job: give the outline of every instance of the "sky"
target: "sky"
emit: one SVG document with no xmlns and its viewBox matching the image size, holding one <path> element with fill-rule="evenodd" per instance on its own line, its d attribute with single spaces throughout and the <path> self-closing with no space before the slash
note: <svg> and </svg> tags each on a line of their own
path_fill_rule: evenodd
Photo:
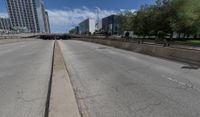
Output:
<svg viewBox="0 0 200 117">
<path fill-rule="evenodd" d="M 99 13 L 99 17 L 102 18 L 108 16 L 112 14 L 115 14 L 125 10 L 129 10 L 134 11 L 140 8 L 141 5 L 148 4 L 154 4 L 155 0 L 45 0 L 45 7 L 49 14 L 50 23 L 52 32 L 66 32 L 68 31 L 75 26 L 77 26 L 79 23 L 85 19 L 90 18 L 97 18 L 97 10 Z M 0 16 L 3 17 L 8 17 L 7 10 L 5 5 L 4 0 L 0 0 Z"/>
</svg>

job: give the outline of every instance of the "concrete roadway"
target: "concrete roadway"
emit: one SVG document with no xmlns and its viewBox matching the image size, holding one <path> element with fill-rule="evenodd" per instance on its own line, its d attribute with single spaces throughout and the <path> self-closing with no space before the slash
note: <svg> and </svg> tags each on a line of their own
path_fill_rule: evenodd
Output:
<svg viewBox="0 0 200 117">
<path fill-rule="evenodd" d="M 67 66 L 70 72 L 70 76 L 75 90 L 78 97 L 78 101 L 81 106 L 81 110 L 86 116 L 87 114 L 91 117 L 200 117 L 200 70 L 198 67 L 190 66 L 186 64 L 180 63 L 162 59 L 140 54 L 126 51 L 96 44 L 72 40 L 58 42 L 61 46 Z"/>
<path fill-rule="evenodd" d="M 36 41 L 27 41 L 15 43 L 0 45 L 0 116 L 3 117 L 44 117 L 46 99 L 48 86 L 50 76 L 53 48 L 53 41 L 46 41 L 38 40 Z"/>
</svg>

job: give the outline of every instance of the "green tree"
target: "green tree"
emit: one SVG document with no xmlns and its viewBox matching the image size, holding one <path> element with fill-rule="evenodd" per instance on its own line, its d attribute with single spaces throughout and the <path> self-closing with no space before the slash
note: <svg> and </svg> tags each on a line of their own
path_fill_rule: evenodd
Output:
<svg viewBox="0 0 200 117">
<path fill-rule="evenodd" d="M 126 11 L 120 14 L 120 27 L 119 25 L 120 29 L 120 32 L 123 33 L 125 31 L 132 31 L 133 29 L 133 22 L 135 15 L 135 13 L 128 11 Z"/>
<path fill-rule="evenodd" d="M 189 37 L 191 35 L 195 35 L 199 34 L 199 30 L 200 24 L 199 22 L 200 18 L 200 1 L 198 0 L 189 0 L 191 1 L 185 0 L 172 0 L 174 1 L 169 1 L 171 2 L 171 6 L 170 7 L 175 9 L 177 10 L 174 10 L 175 15 L 174 20 L 175 18 L 175 22 L 172 26 L 173 31 L 177 32 L 184 35 L 184 37 Z"/>
<path fill-rule="evenodd" d="M 138 11 L 134 13 L 128 12 L 122 13 L 121 29 L 122 31 L 129 30 L 133 30 L 137 35 L 142 36 L 159 36 L 162 34 L 163 38 L 169 35 L 172 39 L 174 33 L 176 32 L 180 35 L 185 35 L 182 37 L 188 37 L 193 36 L 195 37 L 200 34 L 200 0 L 156 0 L 156 4 L 154 5 L 143 5 Z"/>
</svg>

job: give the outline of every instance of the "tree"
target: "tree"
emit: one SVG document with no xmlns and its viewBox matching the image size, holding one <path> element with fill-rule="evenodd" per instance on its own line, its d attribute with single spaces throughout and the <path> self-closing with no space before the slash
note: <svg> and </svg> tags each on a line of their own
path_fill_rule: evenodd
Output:
<svg viewBox="0 0 200 117">
<path fill-rule="evenodd" d="M 120 27 L 119 25 L 120 29 L 119 29 L 122 34 L 124 31 L 132 31 L 133 29 L 133 20 L 135 16 L 135 14 L 134 13 L 129 11 L 126 11 L 120 14 Z"/>
<path fill-rule="evenodd" d="M 74 28 L 70 30 L 69 33 L 71 34 L 75 34 L 76 30 Z"/>
<path fill-rule="evenodd" d="M 185 35 L 182 37 L 189 37 L 190 35 L 194 35 L 199 34 L 199 28 L 200 22 L 199 24 L 200 14 L 199 16 L 200 8 L 200 1 L 198 0 L 189 0 L 191 1 L 185 0 L 173 0 L 172 2 L 171 0 L 171 5 L 170 7 L 175 9 L 177 9 L 173 11 L 176 13 L 174 19 L 175 19 L 175 23 L 172 25 L 173 31 L 178 32 L 180 36 L 180 34 L 181 34 Z"/>
<path fill-rule="evenodd" d="M 137 35 L 142 36 L 159 36 L 161 32 L 163 37 L 169 36 L 172 38 L 174 33 L 178 33 L 180 35 L 185 35 L 182 37 L 188 37 L 186 38 L 193 36 L 195 37 L 200 34 L 200 0 L 157 0 L 155 5 L 143 5 L 138 11 L 133 13 L 129 12 L 122 13 L 121 29 L 122 31 L 129 30 L 133 30 Z"/>
</svg>

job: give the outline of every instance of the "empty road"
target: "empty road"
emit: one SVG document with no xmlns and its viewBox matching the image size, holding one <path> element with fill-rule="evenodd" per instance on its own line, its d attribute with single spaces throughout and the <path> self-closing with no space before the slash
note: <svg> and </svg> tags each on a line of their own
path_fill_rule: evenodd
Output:
<svg viewBox="0 0 200 117">
<path fill-rule="evenodd" d="M 76 96 L 80 111 L 83 115 L 83 117 L 200 117 L 200 71 L 199 67 L 194 66 L 149 56 L 123 50 L 97 44 L 72 40 L 60 41 L 59 42 L 62 52 Z M 51 71 L 53 48 L 54 41 L 32 40 L 14 43 L 0 44 L 0 117 L 44 117 L 49 82 Z M 62 100 L 66 102 L 68 100 Z"/>
<path fill-rule="evenodd" d="M 47 95 L 48 86 L 51 72 L 51 68 L 53 49 L 53 41 L 46 41 L 39 40 L 35 41 L 27 41 L 15 43 L 12 43 L 0 45 L 0 116 L 3 117 L 44 117 L 45 107 Z"/>
<path fill-rule="evenodd" d="M 122 50 L 97 44 L 90 43 L 72 40 L 66 41 L 59 41 L 65 60 L 77 97 L 81 110 L 85 116 L 96 117 L 200 117 L 200 70 L 198 67 L 190 66 L 186 64 L 175 62 L 158 58 Z"/>
</svg>

